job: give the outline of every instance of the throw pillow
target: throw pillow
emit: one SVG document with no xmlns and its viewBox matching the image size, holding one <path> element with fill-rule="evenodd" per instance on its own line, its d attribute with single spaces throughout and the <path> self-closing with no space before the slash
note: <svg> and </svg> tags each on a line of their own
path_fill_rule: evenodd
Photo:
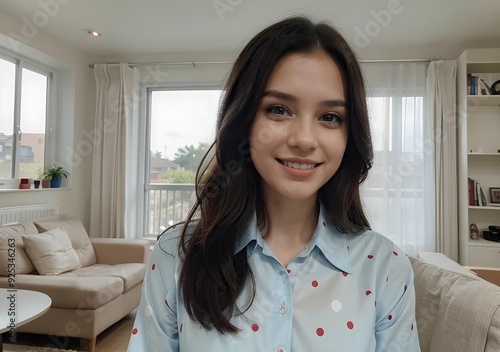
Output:
<svg viewBox="0 0 500 352">
<path fill-rule="evenodd" d="M 67 233 L 61 228 L 57 228 L 40 234 L 30 235 L 23 235 L 22 237 L 27 253 L 34 265 L 40 275 L 55 275 L 82 267 L 78 256 L 72 245 Z"/>
<path fill-rule="evenodd" d="M 22 240 L 22 235 L 29 234 L 37 234 L 39 232 L 32 222 L 21 222 L 15 225 L 1 226 L 0 229 L 0 276 L 7 276 L 8 272 L 9 264 L 11 264 L 10 258 L 14 255 L 15 267 L 15 275 L 32 273 L 35 269 L 25 250 L 25 247 Z"/>
<path fill-rule="evenodd" d="M 68 218 L 70 219 L 55 221 L 35 221 L 34 223 L 40 233 L 48 231 L 57 228 L 63 228 L 67 233 L 83 267 L 92 265 L 96 263 L 96 257 L 94 249 L 84 226 L 78 218 Z"/>
</svg>

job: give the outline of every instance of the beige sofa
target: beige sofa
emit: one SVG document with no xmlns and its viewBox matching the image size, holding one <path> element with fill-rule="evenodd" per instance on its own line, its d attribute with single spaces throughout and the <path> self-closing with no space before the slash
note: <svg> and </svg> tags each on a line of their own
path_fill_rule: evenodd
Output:
<svg viewBox="0 0 500 352">
<path fill-rule="evenodd" d="M 69 336 L 88 340 L 88 351 L 94 351 L 97 335 L 113 324 L 121 319 L 138 306 L 149 253 L 149 242 L 145 240 L 132 240 L 100 238 L 90 238 L 78 218 L 66 220 L 26 222 L 0 228 L 0 287 L 9 288 L 9 279 L 7 269 L 13 245 L 15 241 L 15 288 L 39 291 L 48 294 L 52 300 L 51 308 L 43 315 L 31 322 L 17 328 L 17 332 L 25 332 L 50 335 L 59 348 L 66 348 Z M 49 272 L 41 276 L 35 267 L 35 263 L 41 272 L 45 272 L 46 268 L 40 266 L 43 259 L 33 257 L 42 246 L 36 241 L 34 249 L 32 240 L 40 241 L 46 238 L 56 240 L 46 247 L 57 247 L 68 238 L 69 247 L 59 251 L 58 255 L 64 251 L 64 259 L 55 264 L 63 263 L 69 258 L 73 269 L 57 274 Z M 50 237 L 55 233 L 59 235 L 65 232 L 63 240 L 58 237 Z M 37 235 L 24 237 L 23 243 L 23 235 Z"/>
<path fill-rule="evenodd" d="M 442 256 L 425 256 L 419 259 L 410 257 L 415 275 L 416 307 L 416 317 L 419 334 L 419 338 L 422 352 L 500 352 L 500 287 L 483 279 L 476 274 L 483 275 L 480 271 L 476 273 Z M 487 270 L 489 278 L 498 277 L 498 272 L 494 276 L 492 270 Z"/>
</svg>

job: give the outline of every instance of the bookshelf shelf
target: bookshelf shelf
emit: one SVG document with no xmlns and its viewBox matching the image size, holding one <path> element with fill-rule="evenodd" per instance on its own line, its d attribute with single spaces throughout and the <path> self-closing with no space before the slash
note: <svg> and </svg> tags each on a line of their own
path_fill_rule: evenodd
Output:
<svg viewBox="0 0 500 352">
<path fill-rule="evenodd" d="M 500 225 L 500 206 L 492 205 L 491 200 L 490 188 L 500 188 L 500 112 L 500 95 L 469 95 L 468 83 L 475 86 L 481 78 L 490 85 L 500 79 L 500 48 L 498 49 L 472 49 L 464 51 L 457 61 L 457 80 L 458 138 L 457 152 L 458 162 L 458 181 L 459 261 L 461 265 L 480 266 L 491 266 L 500 267 L 500 243 L 482 239 L 475 241 L 470 239 L 470 227 L 472 223 L 476 224 L 482 237 L 489 225 Z M 484 193 L 485 206 L 472 206 L 478 197 L 468 192 L 477 192 L 480 187 Z M 473 150 L 481 150 L 481 152 L 470 152 Z M 469 188 L 469 179 L 472 183 Z"/>
<path fill-rule="evenodd" d="M 468 106 L 499 106 L 500 104 L 500 95 L 467 95 L 467 102 Z"/>
</svg>

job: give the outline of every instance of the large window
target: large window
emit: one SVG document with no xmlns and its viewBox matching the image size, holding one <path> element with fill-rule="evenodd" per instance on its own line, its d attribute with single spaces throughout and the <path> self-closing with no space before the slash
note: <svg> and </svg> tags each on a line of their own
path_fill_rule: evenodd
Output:
<svg viewBox="0 0 500 352">
<path fill-rule="evenodd" d="M 50 106 L 49 95 L 52 79 L 52 74 L 23 60 L 5 55 L 0 55 L 0 179 L 5 179 L 25 177 L 30 178 L 39 178 L 44 169 L 46 150 L 46 129 L 48 113 Z"/>
<path fill-rule="evenodd" d="M 149 114 L 148 125 L 149 147 L 147 158 L 148 163 L 145 188 L 145 236 L 156 236 L 165 228 L 177 222 L 184 220 L 194 197 L 194 184 L 196 171 L 204 155 L 214 140 L 217 113 L 221 92 L 220 90 L 171 90 L 151 89 L 148 94 L 148 108 Z"/>
</svg>

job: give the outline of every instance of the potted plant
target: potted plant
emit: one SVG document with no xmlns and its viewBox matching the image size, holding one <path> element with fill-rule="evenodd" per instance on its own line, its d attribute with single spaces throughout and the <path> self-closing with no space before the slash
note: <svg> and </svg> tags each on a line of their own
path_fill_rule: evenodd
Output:
<svg viewBox="0 0 500 352">
<path fill-rule="evenodd" d="M 44 178 L 46 178 L 50 179 L 50 188 L 58 188 L 61 186 L 62 178 L 67 178 L 68 174 L 68 170 L 67 172 L 62 166 L 58 166 L 52 165 L 43 173 Z"/>
</svg>

